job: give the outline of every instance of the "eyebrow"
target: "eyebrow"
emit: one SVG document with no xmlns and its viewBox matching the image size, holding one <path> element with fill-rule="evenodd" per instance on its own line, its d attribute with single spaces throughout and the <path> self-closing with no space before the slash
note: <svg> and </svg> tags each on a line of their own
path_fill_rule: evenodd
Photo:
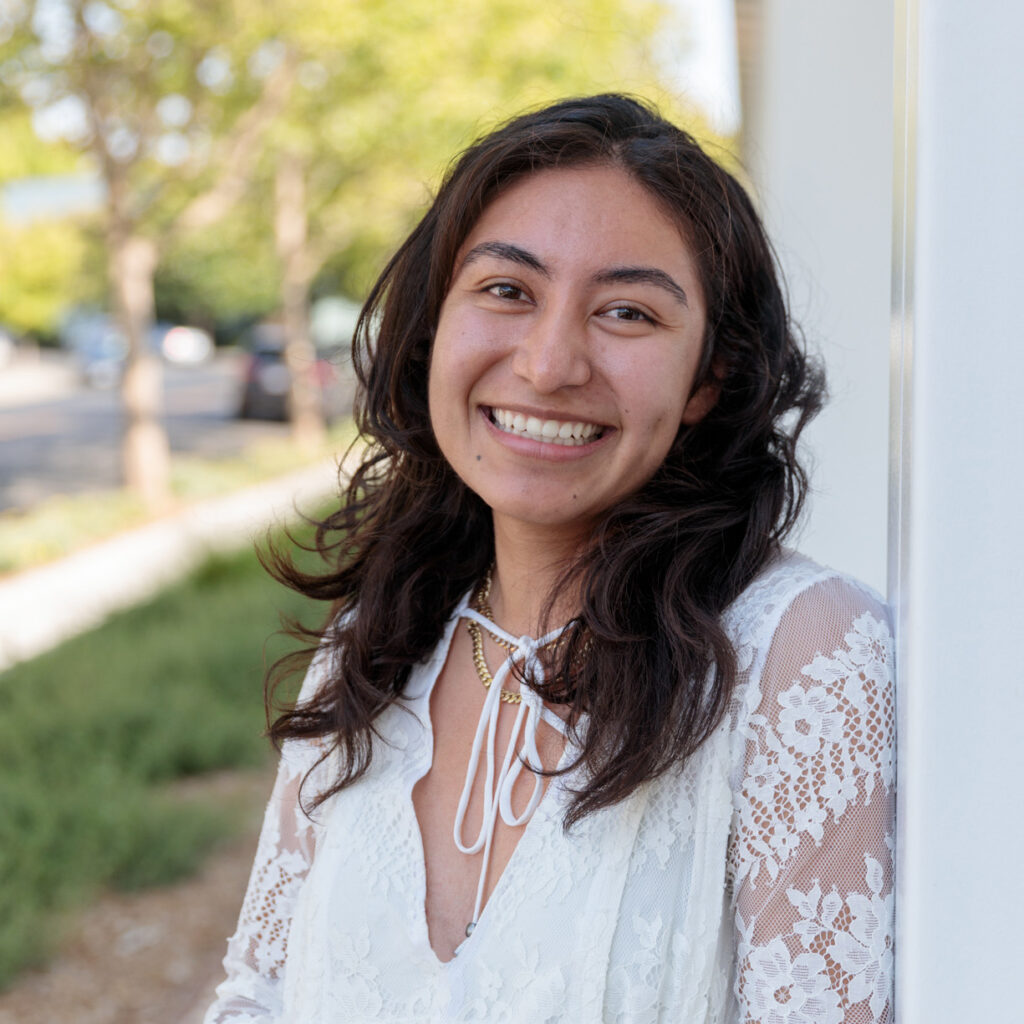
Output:
<svg viewBox="0 0 1024 1024">
<path fill-rule="evenodd" d="M 541 274 L 549 279 L 551 275 L 549 268 L 536 256 L 527 250 L 513 244 L 499 241 L 488 241 L 475 246 L 467 253 L 462 262 L 462 268 L 483 257 L 490 256 L 520 264 Z"/>
<path fill-rule="evenodd" d="M 688 298 L 684 289 L 667 273 L 657 268 L 636 266 L 634 267 L 618 267 L 598 272 L 593 279 L 596 283 L 630 283 L 649 284 L 664 289 L 674 296 L 684 307 L 689 307 Z"/>
</svg>

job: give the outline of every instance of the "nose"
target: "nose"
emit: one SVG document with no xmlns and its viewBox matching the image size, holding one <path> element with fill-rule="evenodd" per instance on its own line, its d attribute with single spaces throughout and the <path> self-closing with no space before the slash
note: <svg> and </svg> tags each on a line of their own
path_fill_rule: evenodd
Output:
<svg viewBox="0 0 1024 1024">
<path fill-rule="evenodd" d="M 514 372 L 529 383 L 538 394 L 553 393 L 564 387 L 581 386 L 589 381 L 591 374 L 586 328 L 568 304 L 561 306 L 548 306 L 537 311 L 516 347 L 512 364 Z"/>
</svg>

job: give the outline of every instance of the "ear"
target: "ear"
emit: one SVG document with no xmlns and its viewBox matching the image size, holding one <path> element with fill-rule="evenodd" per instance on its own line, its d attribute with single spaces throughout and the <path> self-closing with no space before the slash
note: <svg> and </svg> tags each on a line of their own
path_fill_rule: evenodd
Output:
<svg viewBox="0 0 1024 1024">
<path fill-rule="evenodd" d="M 714 406 L 720 394 L 721 384 L 717 376 L 713 372 L 704 383 L 689 397 L 681 418 L 681 424 L 688 426 L 696 425 L 709 413 Z"/>
</svg>

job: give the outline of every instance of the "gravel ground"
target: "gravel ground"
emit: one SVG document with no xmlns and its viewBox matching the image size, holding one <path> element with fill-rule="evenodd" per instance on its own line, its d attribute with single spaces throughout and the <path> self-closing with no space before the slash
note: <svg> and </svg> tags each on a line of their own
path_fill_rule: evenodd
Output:
<svg viewBox="0 0 1024 1024">
<path fill-rule="evenodd" d="M 253 857 L 262 810 L 273 780 L 269 773 L 226 773 L 189 783 L 189 788 L 217 794 L 233 804 L 245 806 L 251 822 L 246 834 L 214 852 L 198 876 L 178 885 L 131 895 L 107 894 L 79 915 L 54 959 L 46 969 L 27 973 L 0 995 L 0 1024 L 199 1024 L 220 979 L 226 937 L 233 931 Z"/>
</svg>

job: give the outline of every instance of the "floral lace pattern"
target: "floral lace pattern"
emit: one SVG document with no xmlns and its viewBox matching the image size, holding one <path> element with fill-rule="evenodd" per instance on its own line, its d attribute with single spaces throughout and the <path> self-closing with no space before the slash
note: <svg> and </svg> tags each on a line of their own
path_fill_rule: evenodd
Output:
<svg viewBox="0 0 1024 1024">
<path fill-rule="evenodd" d="M 280 990 L 287 959 L 291 912 L 314 857 L 318 830 L 316 823 L 305 815 L 300 806 L 300 789 L 308 772 L 313 771 L 312 784 L 328 770 L 326 763 L 317 766 L 324 751 L 319 743 L 288 743 L 283 750 L 273 791 L 265 815 L 252 871 L 235 933 L 229 940 L 224 965 L 232 986 L 229 999 L 217 1001 L 206 1014 L 206 1024 L 244 1021 L 248 1024 L 266 1024 L 280 1019 L 269 1010 L 280 1003 Z M 299 698 L 311 695 L 318 681 L 319 664 L 314 660 Z"/>
<path fill-rule="evenodd" d="M 439 962 L 429 946 L 423 906 L 425 878 L 411 786 L 430 766 L 433 746 L 427 710 L 431 687 L 445 659 L 454 622 L 429 662 L 417 668 L 410 682 L 408 708 L 387 711 L 378 723 L 387 741 L 364 780 L 329 800 L 313 824 L 296 809 L 298 781 L 319 753 L 307 744 L 288 747 L 272 798 L 239 926 L 225 960 L 228 974 L 206 1024 L 361 1021 L 570 1022 L 724 1024 L 881 1024 L 892 1020 L 893 661 L 886 611 L 877 599 L 846 579 L 793 555 L 775 564 L 738 599 L 724 618 L 742 671 L 727 718 L 683 768 L 639 788 L 628 800 L 590 816 L 568 834 L 561 823 L 573 777 L 551 783 L 470 936 L 450 963 Z"/>
<path fill-rule="evenodd" d="M 833 578 L 799 594 L 782 616 L 766 656 L 757 706 L 747 698 L 736 712 L 735 738 L 745 740 L 741 761 L 734 768 L 734 799 L 738 824 L 729 855 L 738 939 L 736 993 L 750 1020 L 780 1024 L 890 1020 L 893 961 L 892 825 L 894 786 L 894 719 L 891 639 L 884 607 Z M 811 615 L 818 623 L 819 648 L 799 655 L 795 636 L 806 634 Z"/>
</svg>

